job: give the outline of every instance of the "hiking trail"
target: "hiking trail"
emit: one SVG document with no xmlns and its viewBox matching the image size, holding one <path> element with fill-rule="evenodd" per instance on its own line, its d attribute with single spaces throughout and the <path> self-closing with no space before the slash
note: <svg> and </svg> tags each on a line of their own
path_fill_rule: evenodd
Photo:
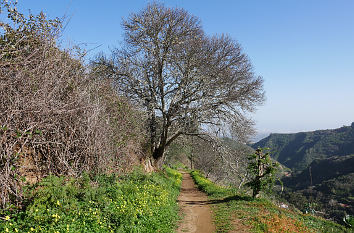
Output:
<svg viewBox="0 0 354 233">
<path fill-rule="evenodd" d="M 180 194 L 178 200 L 179 204 L 182 214 L 183 220 L 181 220 L 177 233 L 211 233 L 216 231 L 215 226 L 213 222 L 211 209 L 210 208 L 208 199 L 206 194 L 198 190 L 192 178 L 189 173 L 185 172 L 181 172 L 183 176 Z"/>
</svg>

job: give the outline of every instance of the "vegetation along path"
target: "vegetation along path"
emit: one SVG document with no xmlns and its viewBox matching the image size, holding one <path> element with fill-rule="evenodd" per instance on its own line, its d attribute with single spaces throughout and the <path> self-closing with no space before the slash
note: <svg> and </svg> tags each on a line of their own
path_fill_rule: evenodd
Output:
<svg viewBox="0 0 354 233">
<path fill-rule="evenodd" d="M 185 172 L 181 172 L 183 176 L 183 178 L 180 195 L 178 199 L 179 204 L 183 215 L 183 219 L 181 222 L 177 232 L 180 233 L 184 232 L 203 233 L 215 232 L 215 227 L 212 220 L 211 210 L 209 204 L 206 194 L 198 190 L 194 182 L 189 173 Z"/>
</svg>

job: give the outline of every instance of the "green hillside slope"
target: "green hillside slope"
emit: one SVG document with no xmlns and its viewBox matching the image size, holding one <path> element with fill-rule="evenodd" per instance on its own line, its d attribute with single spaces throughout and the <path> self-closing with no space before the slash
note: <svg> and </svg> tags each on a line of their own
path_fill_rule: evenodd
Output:
<svg viewBox="0 0 354 233">
<path fill-rule="evenodd" d="M 324 159 L 317 159 L 312 162 L 309 167 L 296 176 L 284 178 L 285 184 L 290 187 L 301 189 L 310 186 L 321 184 L 325 181 L 349 174 L 354 172 L 354 155 L 349 155 L 347 156 L 339 156 L 341 157 L 336 156 Z"/>
<path fill-rule="evenodd" d="M 217 232 L 277 232 L 281 233 L 286 232 L 353 232 L 353 230 L 325 219 L 321 217 L 317 217 L 310 214 L 303 214 L 295 208 L 282 207 L 281 203 L 273 202 L 266 198 L 262 198 L 254 199 L 250 196 L 244 194 L 240 194 L 237 189 L 219 186 L 207 179 L 199 171 L 191 171 L 191 175 L 196 183 L 199 189 L 203 191 L 207 194 L 210 201 L 214 215 Z"/>
<path fill-rule="evenodd" d="M 283 195 L 287 200 L 303 211 L 312 209 L 323 214 L 326 218 L 330 218 L 334 219 L 338 222 L 343 224 L 343 218 L 347 215 L 354 216 L 354 155 L 348 155 L 350 156 L 332 157 L 319 160 L 317 159 L 312 162 L 307 169 L 296 175 L 289 177 L 284 177 L 283 180 L 285 187 L 287 187 Z M 308 206 L 310 202 L 312 206 Z"/>
<path fill-rule="evenodd" d="M 321 130 L 310 132 L 303 132 L 291 134 L 273 134 L 252 145 L 253 148 L 263 147 L 267 147 L 271 148 L 273 152 L 272 155 L 276 160 L 295 171 L 299 171 L 306 168 L 316 159 L 321 159 L 333 156 L 343 156 L 351 154 L 354 154 L 354 122 L 352 125 L 330 130 Z"/>
</svg>

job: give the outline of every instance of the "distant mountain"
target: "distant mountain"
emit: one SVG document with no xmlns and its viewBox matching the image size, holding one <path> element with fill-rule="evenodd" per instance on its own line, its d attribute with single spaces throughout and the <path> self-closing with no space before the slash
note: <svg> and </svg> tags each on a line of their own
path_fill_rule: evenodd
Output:
<svg viewBox="0 0 354 233">
<path fill-rule="evenodd" d="M 250 140 L 252 144 L 257 142 L 265 138 L 270 135 L 270 132 L 266 133 L 266 132 L 262 133 L 259 133 L 255 135 L 255 136 L 250 139 L 252 140 Z"/>
<path fill-rule="evenodd" d="M 294 171 L 300 171 L 306 168 L 316 159 L 321 159 L 328 158 L 332 156 L 342 156 L 354 154 L 354 122 L 349 126 L 344 126 L 337 129 L 323 130 L 319 130 L 311 132 L 304 132 L 289 134 L 270 134 L 269 136 L 254 144 L 251 146 L 255 149 L 259 147 L 270 147 L 272 152 L 272 157 L 284 165 L 290 168 Z"/>
</svg>

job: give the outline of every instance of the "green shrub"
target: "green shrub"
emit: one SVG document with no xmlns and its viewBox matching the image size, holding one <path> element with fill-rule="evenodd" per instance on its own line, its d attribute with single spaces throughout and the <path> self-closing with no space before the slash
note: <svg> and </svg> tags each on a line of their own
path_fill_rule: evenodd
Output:
<svg viewBox="0 0 354 233">
<path fill-rule="evenodd" d="M 348 227 L 353 230 L 354 230 L 354 217 L 349 215 L 346 215 L 343 219 L 343 220 L 347 226 Z"/>
<path fill-rule="evenodd" d="M 168 167 L 165 172 L 146 174 L 138 169 L 130 174 L 120 177 L 113 175 L 101 175 L 91 178 L 87 174 L 79 179 L 51 176 L 45 179 L 37 185 L 29 188 L 27 194 L 28 202 L 24 210 L 9 210 L 0 212 L 0 232 L 117 232 L 172 232 L 175 228 L 178 217 L 178 207 L 176 202 L 181 182 L 181 174 Z"/>
<path fill-rule="evenodd" d="M 188 169 L 186 165 L 180 162 L 177 162 L 175 163 L 170 167 L 177 170 L 180 169 Z"/>
<path fill-rule="evenodd" d="M 200 171 L 194 170 L 190 173 L 192 177 L 197 185 L 199 189 L 211 196 L 216 196 L 214 197 L 221 196 L 230 195 L 234 194 L 235 190 L 231 188 L 227 188 L 217 185 L 206 178 L 202 175 Z"/>
<path fill-rule="evenodd" d="M 275 175 L 279 167 L 279 163 L 272 161 L 271 157 L 269 152 L 263 152 L 270 149 L 268 148 L 257 148 L 254 154 L 249 155 L 248 160 L 249 158 L 249 163 L 247 168 L 248 172 L 252 175 L 251 179 L 246 185 L 252 188 L 253 192 L 252 197 L 254 198 L 258 196 L 261 191 L 266 191 L 271 192 L 274 185 L 276 177 Z"/>
</svg>

